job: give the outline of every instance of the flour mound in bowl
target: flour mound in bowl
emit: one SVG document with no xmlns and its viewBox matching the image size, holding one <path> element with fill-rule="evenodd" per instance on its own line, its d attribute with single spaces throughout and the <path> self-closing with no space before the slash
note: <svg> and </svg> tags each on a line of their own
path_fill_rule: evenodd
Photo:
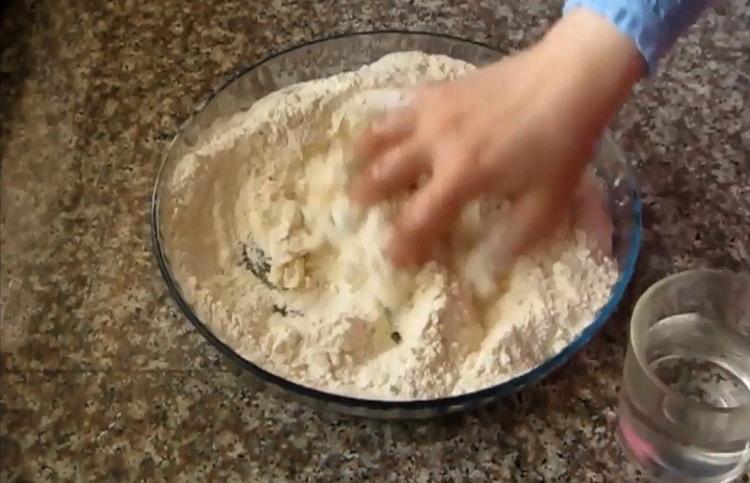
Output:
<svg viewBox="0 0 750 483">
<path fill-rule="evenodd" d="M 162 207 L 164 249 L 185 300 L 219 339 L 259 367 L 302 385 L 349 396 L 391 400 L 427 399 L 465 393 L 498 384 L 532 369 L 559 352 L 588 325 L 608 299 L 618 270 L 596 245 L 585 220 L 574 220 L 544 251 L 522 258 L 492 291 L 479 297 L 462 265 L 490 226 L 507 223 L 507 206 L 482 199 L 466 207 L 455 226 L 444 264 L 430 263 L 414 274 L 395 270 L 384 257 L 381 248 L 399 200 L 364 211 L 350 204 L 345 193 L 350 176 L 358 168 L 347 151 L 351 141 L 382 108 L 403 101 L 398 93 L 421 82 L 455 78 L 475 68 L 457 59 L 414 52 L 394 53 L 356 71 L 286 87 L 267 96 L 223 123 L 179 161 L 168 182 L 172 196 Z M 600 207 L 586 210 L 595 218 L 605 212 L 596 188 L 590 190 Z"/>
</svg>

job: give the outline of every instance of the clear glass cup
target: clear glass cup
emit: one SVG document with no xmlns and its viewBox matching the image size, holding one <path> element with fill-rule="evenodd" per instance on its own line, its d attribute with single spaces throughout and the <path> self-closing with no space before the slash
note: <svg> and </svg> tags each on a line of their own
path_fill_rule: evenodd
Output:
<svg viewBox="0 0 750 483">
<path fill-rule="evenodd" d="M 693 270 L 670 276 L 650 287 L 637 302 L 632 316 L 618 415 L 618 438 L 627 455 L 641 466 L 648 476 L 658 481 L 681 482 L 728 482 L 742 475 L 750 458 L 750 275 L 718 270 Z"/>
</svg>

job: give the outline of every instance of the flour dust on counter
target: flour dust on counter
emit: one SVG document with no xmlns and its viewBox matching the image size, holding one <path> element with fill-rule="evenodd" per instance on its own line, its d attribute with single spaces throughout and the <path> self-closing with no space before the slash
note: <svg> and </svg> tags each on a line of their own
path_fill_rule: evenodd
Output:
<svg viewBox="0 0 750 483">
<path fill-rule="evenodd" d="M 346 194 L 349 177 L 359 167 L 347 150 L 353 138 L 382 110 L 405 102 L 404 92 L 421 82 L 457 78 L 475 67 L 457 59 L 414 52 L 392 53 L 358 70 L 286 87 L 270 94 L 233 118 L 181 159 L 169 182 L 175 198 L 165 207 L 163 228 L 166 252 L 186 300 L 217 337 L 248 360 L 273 373 L 303 385 L 338 394 L 376 399 L 401 400 L 427 399 L 465 393 L 498 384 L 531 369 L 563 349 L 589 323 L 608 298 L 617 273 L 616 266 L 583 228 L 586 220 L 573 220 L 546 249 L 521 258 L 501 281 L 479 291 L 476 282 L 484 277 L 463 267 L 491 226 L 508 224 L 508 206 L 489 200 L 476 200 L 463 210 L 447 245 L 442 264 L 432 262 L 413 273 L 392 269 L 381 248 L 388 235 L 389 222 L 403 200 L 392 200 L 365 211 L 350 203 Z"/>
</svg>

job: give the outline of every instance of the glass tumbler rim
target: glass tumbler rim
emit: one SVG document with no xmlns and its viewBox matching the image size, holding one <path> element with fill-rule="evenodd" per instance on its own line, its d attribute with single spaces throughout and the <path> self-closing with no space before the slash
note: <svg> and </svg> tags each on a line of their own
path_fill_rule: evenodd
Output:
<svg viewBox="0 0 750 483">
<path fill-rule="evenodd" d="M 750 287 L 750 272 L 737 272 L 725 269 L 699 268 L 681 271 L 667 276 L 652 284 L 637 300 L 632 313 L 629 327 L 628 342 L 639 365 L 651 382 L 673 401 L 677 401 L 686 406 L 698 411 L 730 415 L 744 414 L 750 420 L 750 402 L 732 407 L 719 407 L 702 401 L 698 401 L 689 398 L 677 391 L 668 387 L 655 373 L 648 363 L 645 352 L 645 343 L 636 340 L 642 325 L 648 318 L 643 316 L 644 304 L 653 294 L 663 287 L 677 280 L 703 274 L 711 274 L 717 276 L 739 278 Z"/>
</svg>

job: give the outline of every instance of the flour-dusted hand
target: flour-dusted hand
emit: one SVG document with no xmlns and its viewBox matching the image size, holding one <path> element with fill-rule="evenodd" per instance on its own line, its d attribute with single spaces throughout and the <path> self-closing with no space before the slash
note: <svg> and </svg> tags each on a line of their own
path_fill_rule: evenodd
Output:
<svg viewBox="0 0 750 483">
<path fill-rule="evenodd" d="M 394 235 L 388 249 L 394 263 L 401 266 L 424 263 L 467 201 L 482 195 L 496 196 L 513 201 L 512 229 L 495 238 L 504 245 L 494 248 L 499 265 L 530 247 L 554 229 L 573 199 L 577 183 L 597 140 L 608 122 L 645 70 L 643 61 L 633 43 L 606 20 L 582 9 L 566 16 L 534 47 L 469 74 L 458 80 L 426 85 L 418 89 L 411 105 L 393 112 L 370 127 L 359 140 L 356 148 L 358 155 L 371 161 L 354 181 L 351 191 L 352 199 L 368 206 L 415 186 L 420 179 L 427 180 L 414 191 L 394 222 Z"/>
</svg>

